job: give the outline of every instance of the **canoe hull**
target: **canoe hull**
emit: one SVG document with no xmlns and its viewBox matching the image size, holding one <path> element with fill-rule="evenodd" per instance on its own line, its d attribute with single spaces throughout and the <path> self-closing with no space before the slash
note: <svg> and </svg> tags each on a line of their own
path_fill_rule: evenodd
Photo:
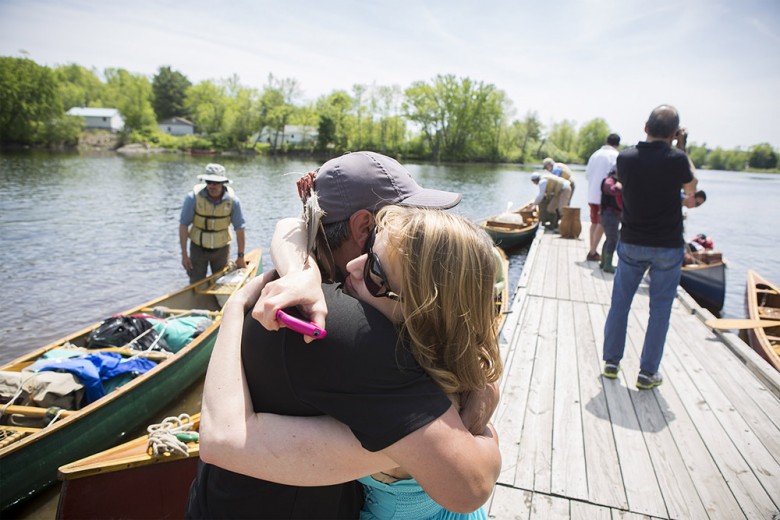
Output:
<svg viewBox="0 0 780 520">
<path fill-rule="evenodd" d="M 725 298 L 726 272 L 726 265 L 722 262 L 712 264 L 683 266 L 680 281 L 680 286 L 688 292 L 698 304 L 714 313 L 719 313 L 723 306 Z"/>
<path fill-rule="evenodd" d="M 64 481 L 61 490 L 56 519 L 81 519 L 79 520 L 114 518 L 180 519 L 184 516 L 190 485 L 195 477 L 198 457 L 188 457 L 156 464 L 96 475 L 85 478 Z"/>
<path fill-rule="evenodd" d="M 505 250 L 509 250 L 521 247 L 532 242 L 538 230 L 539 223 L 537 213 L 532 211 L 528 205 L 515 209 L 508 213 L 519 215 L 524 214 L 523 223 L 519 223 L 501 222 L 502 215 L 492 216 L 478 223 L 491 237 L 495 245 L 500 247 Z"/>
<path fill-rule="evenodd" d="M 216 338 L 221 319 L 216 319 L 208 328 L 177 353 L 162 361 L 154 368 L 63 419 L 58 420 L 49 426 L 0 449 L 0 509 L 4 510 L 38 493 L 56 481 L 58 467 L 110 447 L 149 424 L 163 418 L 157 416 L 161 411 L 204 375 Z M 216 296 L 196 291 L 203 285 L 198 283 L 178 292 L 156 299 L 122 313 L 133 314 L 145 308 L 163 305 L 173 309 L 202 309 L 219 310 Z M 86 336 L 97 324 L 44 347 L 3 367 L 7 369 L 27 360 L 34 359 L 47 350 L 63 344 L 67 341 L 82 345 Z M 246 256 L 253 266 L 252 273 L 258 268 L 261 253 L 256 250 Z"/>
<path fill-rule="evenodd" d="M 753 271 L 748 269 L 746 289 L 746 305 L 748 317 L 754 320 L 780 320 L 780 287 L 765 279 Z M 780 327 L 762 327 L 747 330 L 748 343 L 754 350 L 777 370 L 780 371 L 780 357 L 776 348 L 780 349 Z"/>
</svg>

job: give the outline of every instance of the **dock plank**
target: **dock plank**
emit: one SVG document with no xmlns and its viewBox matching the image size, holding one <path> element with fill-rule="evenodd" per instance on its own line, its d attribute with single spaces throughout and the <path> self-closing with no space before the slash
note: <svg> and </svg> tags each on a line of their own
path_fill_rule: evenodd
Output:
<svg viewBox="0 0 780 520">
<path fill-rule="evenodd" d="M 553 400 L 552 383 L 555 367 L 555 352 L 557 313 L 557 307 L 554 299 L 545 299 L 542 304 L 542 316 L 546 317 L 541 321 L 535 359 L 534 359 L 523 429 L 519 447 L 519 454 L 515 476 L 515 486 L 550 494 L 551 481 L 551 463 L 553 412 Z"/>
<path fill-rule="evenodd" d="M 575 328 L 579 331 L 577 338 L 582 401 L 584 405 L 583 419 L 589 495 L 590 501 L 597 504 L 603 504 L 620 509 L 629 509 L 622 478 L 621 469 L 601 375 L 604 318 L 602 307 L 595 304 L 583 305 L 578 307 L 575 303 Z"/>
<path fill-rule="evenodd" d="M 516 486 L 515 474 L 519 463 L 520 446 L 525 420 L 532 371 L 533 371 L 542 312 L 541 300 L 531 298 L 519 326 L 521 333 L 515 340 L 511 364 L 507 365 L 501 388 L 502 396 L 494 418 L 495 425 L 501 432 L 500 448 L 502 457 L 502 469 L 498 482 Z"/>
<path fill-rule="evenodd" d="M 575 340 L 574 317 L 572 302 L 562 300 L 558 305 L 558 314 L 556 352 L 556 365 L 554 381 L 554 409 L 552 457 L 552 480 L 551 489 L 553 493 L 584 500 L 588 500 L 588 494 L 582 422 L 581 402 L 577 364 L 577 346 Z"/>
</svg>

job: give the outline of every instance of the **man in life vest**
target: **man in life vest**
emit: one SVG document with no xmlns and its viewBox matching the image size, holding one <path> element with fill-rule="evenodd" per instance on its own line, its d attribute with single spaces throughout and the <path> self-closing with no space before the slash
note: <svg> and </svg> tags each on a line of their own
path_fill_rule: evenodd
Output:
<svg viewBox="0 0 780 520">
<path fill-rule="evenodd" d="M 539 191 L 533 203 L 538 206 L 540 218 L 539 219 L 540 223 L 550 222 L 544 226 L 553 231 L 557 230 L 560 217 L 560 210 L 569 205 L 572 190 L 569 182 L 563 178 L 547 173 L 534 172 L 531 176 L 531 181 L 539 187 Z"/>
<path fill-rule="evenodd" d="M 198 177 L 200 181 L 185 198 L 181 212 L 179 229 L 182 263 L 192 283 L 206 277 L 209 265 L 212 274 L 227 266 L 230 252 L 231 235 L 229 229 L 231 222 L 236 233 L 238 251 L 236 262 L 237 268 L 245 267 L 244 255 L 245 241 L 245 223 L 239 200 L 231 187 L 226 186 L 230 181 L 225 175 L 225 168 L 218 164 L 207 164 L 206 174 Z M 187 240 L 190 240 L 189 255 L 187 251 Z"/>
</svg>

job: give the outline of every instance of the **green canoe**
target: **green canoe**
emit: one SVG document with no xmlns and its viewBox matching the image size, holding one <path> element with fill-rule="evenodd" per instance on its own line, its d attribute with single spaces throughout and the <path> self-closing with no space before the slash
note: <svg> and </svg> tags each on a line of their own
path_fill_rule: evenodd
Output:
<svg viewBox="0 0 780 520">
<path fill-rule="evenodd" d="M 234 273 L 222 272 L 170 294 L 155 299 L 121 313 L 127 315 L 150 312 L 155 308 L 171 316 L 209 314 L 213 321 L 207 328 L 176 353 L 149 352 L 144 356 L 156 363 L 155 367 L 80 409 L 61 411 L 52 423 L 46 424 L 53 414 L 45 408 L 23 405 L 30 403 L 0 405 L 0 478 L 0 509 L 4 510 L 34 495 L 57 481 L 57 467 L 111 447 L 144 426 L 205 373 L 221 320 L 221 307 L 230 295 L 256 274 L 261 261 L 260 249 L 256 249 L 246 255 L 247 268 Z M 98 327 L 99 323 L 61 339 L 0 367 L 7 377 L 20 372 L 46 352 L 67 344 L 81 348 L 92 330 Z M 138 353 L 124 348 L 106 348 L 127 356 Z"/>
</svg>

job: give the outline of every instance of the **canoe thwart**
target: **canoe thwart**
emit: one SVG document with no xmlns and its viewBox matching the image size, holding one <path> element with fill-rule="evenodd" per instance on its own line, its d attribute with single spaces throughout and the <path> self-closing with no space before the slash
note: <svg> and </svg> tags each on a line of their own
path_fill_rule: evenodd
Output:
<svg viewBox="0 0 780 520">
<path fill-rule="evenodd" d="M 711 328 L 720 330 L 739 329 L 766 328 L 780 326 L 780 321 L 743 319 L 711 319 L 705 321 L 705 325 Z"/>
</svg>

